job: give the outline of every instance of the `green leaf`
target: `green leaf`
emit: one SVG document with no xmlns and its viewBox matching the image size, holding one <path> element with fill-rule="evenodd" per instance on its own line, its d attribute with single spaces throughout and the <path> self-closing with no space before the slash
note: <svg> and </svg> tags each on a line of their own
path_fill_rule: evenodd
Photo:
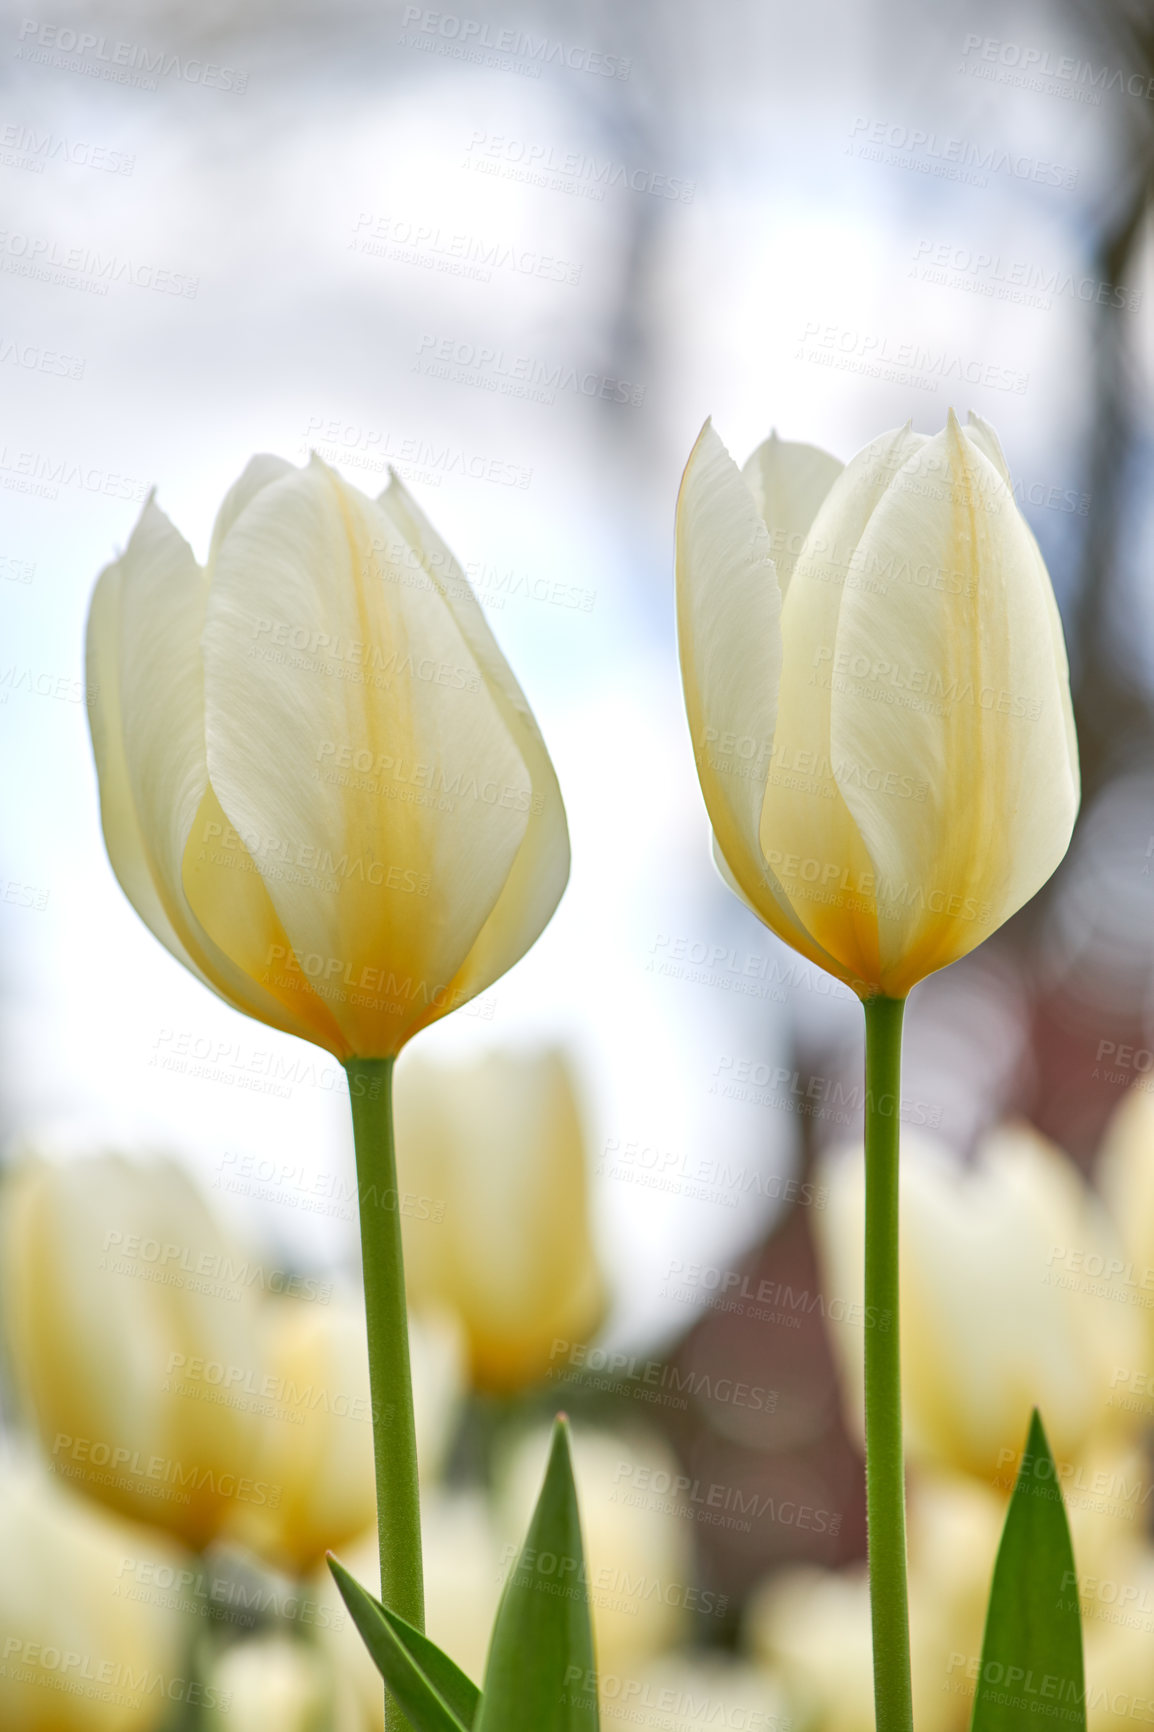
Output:
<svg viewBox="0 0 1154 1732">
<path fill-rule="evenodd" d="M 597 1688 L 582 1539 L 566 1423 L 562 1415 L 555 1426 L 544 1483 L 523 1550 L 507 1583 L 494 1626 L 476 1732 L 599 1732 Z"/>
<path fill-rule="evenodd" d="M 470 1732 L 480 1703 L 480 1691 L 428 1637 L 384 1606 L 364 1589 L 331 1554 L 327 1560 L 341 1595 L 386 1684 L 418 1732 Z"/>
<path fill-rule="evenodd" d="M 1084 1732 L 1086 1715 L 1079 1591 L 1068 1524 L 1053 1462 L 1039 1414 L 1034 1410 L 1024 1456 L 1009 1507 L 994 1572 L 970 1732 L 1020 1732 L 1023 1725 L 1058 1719 L 1066 1732 Z"/>
</svg>

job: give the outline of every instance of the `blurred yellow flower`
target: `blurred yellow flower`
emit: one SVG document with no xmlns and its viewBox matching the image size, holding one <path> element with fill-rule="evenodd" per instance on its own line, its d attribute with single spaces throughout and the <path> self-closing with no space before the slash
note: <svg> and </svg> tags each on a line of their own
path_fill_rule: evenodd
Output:
<svg viewBox="0 0 1154 1732">
<path fill-rule="evenodd" d="M 816 447 L 768 439 L 739 471 L 708 421 L 686 466 L 677 511 L 677 607 L 683 682 L 697 767 L 723 873 L 760 919 L 795 949 L 866 996 L 904 997 L 916 981 L 971 951 L 1038 890 L 1064 855 L 1079 803 L 1079 775 L 1064 642 L 1050 583 L 1039 549 L 1013 498 L 1010 476 L 993 429 L 976 416 L 963 429 L 951 410 L 945 430 L 932 438 L 904 429 L 876 438 L 845 467 Z"/>
<path fill-rule="evenodd" d="M 123 555 L 102 573 L 92 600 L 86 641 L 92 728 L 105 838 L 113 869 L 142 919 L 177 958 L 235 1008 L 349 1059 L 393 1056 L 414 1033 L 488 986 L 524 954 L 547 924 L 565 885 L 569 860 L 567 828 L 556 778 L 536 724 L 459 565 L 395 477 L 376 502 L 347 485 L 316 456 L 304 470 L 261 455 L 253 459 L 220 507 L 205 567 L 150 498 Z"/>
<path fill-rule="evenodd" d="M 585 1342 L 599 1325 L 605 1306 L 605 1290 L 590 1231 L 587 1158 L 575 1086 L 568 1063 L 559 1051 L 495 1052 L 452 1067 L 414 1059 L 399 1067 L 396 1084 L 396 1132 L 401 1191 L 407 1199 L 401 1215 L 409 1290 L 416 1304 L 436 1303 L 454 1308 L 466 1330 L 473 1384 L 490 1391 L 512 1391 L 540 1379 L 547 1370 L 556 1339 Z"/>
<path fill-rule="evenodd" d="M 38 1464 L 5 1456 L 0 1468 L 0 1627 L 4 1637 L 0 1679 L 0 1723 L 7 1732 L 156 1732 L 169 1721 L 175 1702 L 206 1705 L 209 1698 L 186 1670 L 188 1630 L 167 1595 L 149 1584 L 187 1563 L 187 1556 L 149 1530 L 124 1522 L 54 1482 Z"/>
<path fill-rule="evenodd" d="M 19 1161 L 0 1186 L 0 1306 L 18 1398 L 37 1429 L 50 1469 L 114 1508 L 172 1531 L 193 1546 L 204 1546 L 238 1505 L 261 1506 L 274 1494 L 256 1472 L 258 1423 L 254 1414 L 225 1399 L 225 1378 L 257 1364 L 256 1323 L 262 1267 L 244 1254 L 223 1231 L 184 1172 L 169 1161 L 134 1162 L 112 1155 L 59 1163 L 35 1157 Z"/>
<path fill-rule="evenodd" d="M 600 1430 L 576 1424 L 571 1439 L 598 1669 L 602 1676 L 633 1676 L 641 1665 L 674 1646 L 692 1630 L 704 1633 L 716 1628 L 726 1609 L 725 1597 L 699 1582 L 695 1572 L 694 1509 L 672 1491 L 681 1468 L 662 1437 L 645 1429 Z M 507 1575 L 523 1541 L 545 1466 L 550 1436 L 545 1428 L 529 1433 L 511 1448 L 498 1469 L 496 1499 L 498 1525 L 505 1540 L 504 1571 Z"/>
<path fill-rule="evenodd" d="M 911 1488 L 909 1535 L 911 1650 L 915 1716 L 920 1732 L 964 1732 L 971 1717 L 973 1685 L 966 1666 L 980 1655 L 986 1606 L 1006 1503 L 997 1494 L 966 1478 L 934 1476 L 916 1480 Z M 779 1674 L 799 1721 L 816 1732 L 874 1732 L 873 1670 L 868 1585 L 864 1567 L 831 1572 L 810 1566 L 797 1566 L 775 1574 L 750 1597 L 746 1612 L 745 1638 L 755 1654 Z"/>
<path fill-rule="evenodd" d="M 245 1379 L 253 1388 L 252 1407 L 261 1414 L 261 1441 L 254 1459 L 261 1479 L 274 1488 L 277 1496 L 260 1505 L 237 1505 L 229 1532 L 293 1577 L 307 1574 L 330 1548 L 341 1553 L 374 1522 L 376 1511 L 373 1421 L 363 1303 L 338 1292 L 324 1305 L 293 1298 L 270 1299 L 260 1316 L 262 1380 Z M 455 1331 L 444 1320 L 412 1318 L 410 1328 L 419 1462 L 428 1467 L 442 1457 L 459 1387 L 459 1348 Z"/>
<path fill-rule="evenodd" d="M 1108 1404 L 1117 1366 L 1135 1364 L 1140 1342 L 1137 1310 L 1097 1278 L 1120 1254 L 1109 1221 L 1065 1155 L 1025 1125 L 1001 1128 L 986 1138 L 969 1165 L 918 1132 L 904 1136 L 901 1169 L 901 1333 L 906 1440 L 911 1460 L 971 1474 L 1006 1492 L 1016 1477 L 1033 1406 L 1039 1406 L 1060 1471 L 1067 1482 L 1093 1440 L 1132 1429 L 1131 1418 Z M 814 1215 L 827 1294 L 851 1298 L 861 1291 L 864 1244 L 863 1164 L 860 1149 L 843 1149 L 825 1158 L 820 1177 L 830 1190 L 828 1207 Z M 841 1362 L 848 1405 L 861 1434 L 863 1330 L 840 1325 L 831 1334 Z M 865 1318 L 865 1327 L 885 1327 L 885 1319 Z"/>
<path fill-rule="evenodd" d="M 783 1690 L 765 1671 L 718 1653 L 702 1654 L 672 1652 L 633 1670 L 627 1675 L 601 1675 L 601 1725 L 604 1732 L 628 1732 L 640 1726 L 659 1728 L 661 1732 L 699 1732 L 702 1727 L 755 1729 L 759 1732 L 788 1732 L 789 1720 Z"/>
</svg>

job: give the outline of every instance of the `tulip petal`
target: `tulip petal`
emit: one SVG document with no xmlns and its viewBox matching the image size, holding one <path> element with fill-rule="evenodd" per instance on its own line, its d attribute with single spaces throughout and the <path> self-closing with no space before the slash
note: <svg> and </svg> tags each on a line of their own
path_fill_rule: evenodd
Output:
<svg viewBox="0 0 1154 1732">
<path fill-rule="evenodd" d="M 269 454 L 257 454 L 250 460 L 242 474 L 225 496 L 218 511 L 213 527 L 208 564 L 212 567 L 228 532 L 250 502 L 263 488 L 293 472 L 295 467 L 286 460 Z"/>
<path fill-rule="evenodd" d="M 847 589 L 837 625 L 837 649 L 848 669 L 833 691 L 831 733 L 837 782 L 878 876 L 878 923 L 883 989 L 901 997 L 918 979 L 969 951 L 1027 900 L 1053 872 L 1069 843 L 1078 797 L 1064 652 L 1045 566 L 1003 477 L 951 414 L 945 431 L 912 453 L 872 515 L 858 549 L 859 561 L 887 575 L 881 596 L 864 588 Z M 857 764 L 873 774 L 851 779 L 846 766 Z"/>
<path fill-rule="evenodd" d="M 210 857 L 208 822 L 201 809 L 208 790 L 203 738 L 200 639 L 206 579 L 183 538 L 150 498 L 121 559 L 103 573 L 90 612 L 88 632 L 89 680 L 96 689 L 92 717 L 94 746 L 101 785 L 102 818 L 111 863 L 133 906 L 168 950 L 231 1005 L 285 1031 L 310 1038 L 310 1026 L 248 975 L 229 951 L 218 946 L 199 923 L 185 895 L 183 868 L 187 851 Z M 246 882 L 247 907 L 253 912 L 256 879 Z M 233 870 L 225 876 L 230 895 L 235 895 L 239 875 Z M 262 919 L 262 932 L 273 915 L 269 905 Z"/>
<path fill-rule="evenodd" d="M 111 866 L 128 899 L 147 926 L 167 949 L 206 984 L 210 984 L 178 936 L 155 886 L 147 842 L 137 815 L 125 754 L 120 697 L 120 663 L 121 561 L 108 565 L 99 577 L 91 602 L 86 635 L 87 694 L 94 755 L 98 774 L 102 827 Z"/>
<path fill-rule="evenodd" d="M 853 986 L 876 981 L 878 966 L 877 925 L 872 903 L 873 865 L 835 776 L 836 749 L 830 733 L 830 703 L 838 676 L 836 658 L 839 618 L 848 598 L 879 587 L 875 574 L 858 560 L 858 546 L 867 522 L 904 460 L 924 442 L 906 428 L 883 435 L 858 453 L 834 482 L 816 516 L 796 564 L 782 615 L 784 662 L 774 757 L 760 814 L 759 841 L 768 865 L 778 874 L 792 914 L 819 947 L 839 962 L 833 972 Z"/>
<path fill-rule="evenodd" d="M 496 705 L 524 761 L 531 780 L 529 815 L 524 837 L 499 898 L 452 982 L 454 1003 L 464 1002 L 497 979 L 527 952 L 553 915 L 569 877 L 570 853 L 566 817 L 556 774 L 533 714 L 496 641 L 463 569 L 394 473 L 377 501 L 453 614 Z"/>
<path fill-rule="evenodd" d="M 392 1053 L 433 1014 L 452 1007 L 450 986 L 501 894 L 525 832 L 532 789 L 529 772 L 452 611 L 430 585 L 389 554 L 397 535 L 389 518 L 314 457 L 308 469 L 262 487 L 230 529 L 216 560 L 204 631 L 206 739 L 209 773 L 221 806 L 253 855 L 300 967 L 326 1002 L 351 1052 L 365 1057 Z"/>
<path fill-rule="evenodd" d="M 781 441 L 773 431 L 744 464 L 741 472 L 751 492 L 757 510 L 769 532 L 773 559 L 783 598 L 786 593 L 801 547 L 820 506 L 843 468 L 840 461 L 819 448 L 805 443 Z"/>
</svg>

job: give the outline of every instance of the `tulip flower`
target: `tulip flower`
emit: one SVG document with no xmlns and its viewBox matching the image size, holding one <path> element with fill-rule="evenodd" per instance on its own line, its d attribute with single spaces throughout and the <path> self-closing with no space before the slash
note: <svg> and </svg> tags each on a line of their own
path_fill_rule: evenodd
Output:
<svg viewBox="0 0 1154 1732">
<path fill-rule="evenodd" d="M 538 729 L 461 569 L 396 477 L 376 502 L 364 497 L 315 457 L 303 472 L 274 457 L 256 457 L 220 506 L 205 567 L 150 497 L 123 555 L 101 573 L 90 608 L 87 650 L 92 727 L 105 839 L 113 868 L 138 913 L 173 954 L 235 1008 L 348 1059 L 392 1057 L 414 1033 L 489 986 L 530 948 L 554 910 L 569 871 L 567 831 L 557 782 Z"/>
<path fill-rule="evenodd" d="M 1036 892 L 1064 856 L 1078 807 L 1079 777 L 1064 643 L 1050 582 L 1036 543 L 1018 509 L 997 436 L 978 416 L 963 429 L 951 411 L 946 430 L 931 438 L 902 429 L 874 440 L 845 467 L 816 447 L 768 439 L 739 471 L 708 421 L 686 466 L 677 511 L 677 606 L 682 673 L 696 762 L 722 870 L 757 916 L 789 945 L 860 993 L 902 999 L 919 979 L 968 953 Z"/>
<path fill-rule="evenodd" d="M 0 1674 L 0 1722 L 8 1732 L 158 1732 L 170 1719 L 173 1702 L 193 1698 L 195 1688 L 186 1671 L 188 1633 L 170 1595 L 156 1589 L 157 1578 L 173 1580 L 188 1556 L 150 1530 L 123 1521 L 58 1483 L 33 1461 L 5 1458 L 0 1467 L 0 1626 L 5 1638 Z"/>
<path fill-rule="evenodd" d="M 494 1392 L 512 1392 L 544 1376 L 557 1338 L 584 1342 L 598 1326 L 605 1306 L 604 1284 L 591 1237 L 585 1144 L 573 1077 L 559 1050 L 533 1053 L 496 1052 L 453 1066 L 407 1060 L 397 1081 L 397 1131 L 401 1188 L 417 1201 L 402 1218 L 410 1292 L 415 1302 L 449 1306 L 459 1315 L 467 1336 L 474 1386 Z"/>
<path fill-rule="evenodd" d="M 237 1506 L 228 1531 L 286 1573 L 299 1578 L 317 1566 L 327 1550 L 342 1550 L 373 1523 L 376 1511 L 375 1469 L 372 1438 L 376 1415 L 371 1392 L 363 1313 L 360 1304 L 339 1293 L 325 1306 L 290 1297 L 270 1299 L 259 1320 L 262 1381 L 242 1380 L 258 1392 L 252 1403 L 261 1416 L 261 1438 L 255 1458 L 261 1479 L 279 1488 L 277 1501 Z M 414 1316 L 410 1323 L 416 1429 L 421 1466 L 427 1470 L 444 1455 L 459 1389 L 459 1338 L 449 1318 Z"/>
<path fill-rule="evenodd" d="M 196 1400 L 182 1394 L 186 1369 L 193 1363 L 248 1367 L 257 1363 L 256 1322 L 261 1270 L 222 1230 L 185 1174 L 172 1162 L 134 1163 L 116 1155 L 57 1163 L 34 1157 L 18 1162 L 0 1188 L 0 1304 L 16 1391 L 54 1472 L 123 1514 L 163 1527 L 198 1548 L 213 1537 L 239 1502 L 276 1498 L 276 1489 L 252 1475 L 258 1423 L 254 1415 L 219 1400 L 220 1391 L 203 1381 Z"/>
<path fill-rule="evenodd" d="M 1012 1484 L 1033 1407 L 1043 1411 L 1056 1459 L 1069 1464 L 1081 1459 L 1120 1412 L 1108 1405 L 1117 1370 L 1140 1362 L 1139 1316 L 1122 1291 L 1102 1296 L 1102 1283 L 1084 1271 L 1124 1265 L 1112 1229 L 1069 1160 L 1041 1135 L 1022 1125 L 999 1129 L 981 1144 L 972 1164 L 963 1164 L 925 1135 L 907 1137 L 902 1161 L 901 1332 L 906 1434 L 914 1461 L 972 1475 L 989 1483 Z M 829 1206 L 814 1217 L 827 1292 L 841 1296 L 858 1292 L 862 1278 L 864 1202 L 860 1155 L 844 1149 L 824 1160 L 821 1177 L 829 1191 Z M 833 1331 L 857 1427 L 861 1425 L 863 1337 L 869 1330 L 840 1327 Z"/>
<path fill-rule="evenodd" d="M 945 430 L 931 438 L 902 429 L 877 438 L 844 467 L 818 448 L 768 439 L 739 471 L 708 421 L 688 461 L 676 521 L 678 639 L 692 742 L 721 872 L 769 929 L 863 998 L 866 1022 L 866 1310 L 896 1316 L 898 1308 L 898 1123 L 904 998 L 919 980 L 970 952 L 1039 890 L 1066 852 L 1079 802 L 1079 771 L 1062 628 L 1044 562 L 1014 499 L 1009 471 L 993 430 L 977 416 L 963 429 L 951 410 Z M 912 1732 L 899 1342 L 896 1329 L 866 1333 L 867 1490 L 877 1732 Z"/>
<path fill-rule="evenodd" d="M 391 1418 L 374 1429 L 383 1598 L 418 1627 L 423 1619 L 418 1482 L 398 1211 L 373 1210 L 365 1196 L 396 1192 L 391 1100 L 393 1060 L 411 1036 L 490 985 L 525 955 L 553 914 L 569 873 L 568 833 L 557 781 L 537 725 L 460 567 L 396 477 L 376 501 L 364 497 L 315 457 L 303 471 L 268 455 L 254 459 L 221 504 L 204 567 L 150 497 L 124 553 L 100 575 L 86 633 L 90 712 L 106 845 L 121 886 L 157 938 L 233 1007 L 333 1052 L 348 1070 L 361 1196 L 361 1224 L 373 1407 Z"/>
</svg>

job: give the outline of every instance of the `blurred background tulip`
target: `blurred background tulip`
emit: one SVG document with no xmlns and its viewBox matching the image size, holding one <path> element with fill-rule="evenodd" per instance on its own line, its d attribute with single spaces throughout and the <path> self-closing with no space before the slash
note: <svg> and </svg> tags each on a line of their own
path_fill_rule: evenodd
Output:
<svg viewBox="0 0 1154 1732">
<path fill-rule="evenodd" d="M 268 1636 L 236 1644 L 225 1651 L 212 1669 L 210 1686 L 217 1704 L 204 1716 L 206 1732 L 362 1732 L 367 1724 L 348 1682 L 332 1669 L 323 1650 L 307 1642 L 282 1636 Z"/>
<path fill-rule="evenodd" d="M 160 1593 L 133 1593 L 132 1583 L 181 1568 L 188 1556 L 149 1529 L 114 1516 L 61 1485 L 40 1465 L 5 1450 L 0 1457 L 0 1630 L 4 1639 L 0 1670 L 0 1722 L 11 1732 L 157 1732 L 169 1722 L 174 1703 L 200 1710 L 212 1698 L 189 1672 L 188 1638 L 184 1621 Z"/>
<path fill-rule="evenodd" d="M 1056 1459 L 1069 1464 L 1082 1455 L 1094 1433 L 1110 1428 L 1109 1394 L 1116 1367 L 1133 1363 L 1140 1339 L 1135 1309 L 1111 1296 L 1086 1270 L 1120 1269 L 1118 1236 L 1077 1172 L 1056 1147 L 1023 1125 L 989 1135 L 968 1166 L 922 1134 L 908 1133 L 903 1140 L 901 1176 L 902 1351 L 907 1448 L 912 1461 L 965 1472 L 1009 1490 L 1016 1475 L 1032 1408 L 1040 1407 Z M 860 1150 L 847 1148 L 829 1157 L 820 1168 L 831 1202 L 816 1224 L 828 1292 L 852 1296 L 862 1291 L 863 1182 Z M 858 1431 L 861 1425 L 861 1330 L 843 1329 L 834 1334 Z M 886 1327 L 888 1320 L 866 1318 L 865 1327 Z"/>
<path fill-rule="evenodd" d="M 280 1490 L 275 1502 L 237 1507 L 228 1529 L 276 1567 L 298 1577 L 311 1573 L 329 1549 L 341 1553 L 375 1521 L 376 1502 L 372 1437 L 372 1409 L 362 1300 L 340 1291 L 324 1306 L 291 1298 L 272 1298 L 262 1308 L 259 1325 L 264 1382 L 251 1406 L 261 1417 L 261 1437 L 254 1455 L 262 1478 Z M 427 1322 L 416 1316 L 410 1330 L 419 1460 L 429 1477 L 434 1479 L 450 1439 L 459 1388 L 459 1342 L 451 1321 L 435 1316 Z"/>
<path fill-rule="evenodd" d="M 460 1318 L 467 1340 L 471 1381 L 481 1391 L 509 1395 L 543 1378 L 558 1340 L 587 1343 L 602 1322 L 608 1299 L 590 1221 L 587 1143 L 571 1066 L 561 1051 L 496 1051 L 450 1067 L 411 1057 L 398 1070 L 396 1093 L 398 1169 L 403 1189 L 427 1201 L 421 1211 L 402 1212 L 407 1278 L 413 1303 L 447 1306 Z"/>
<path fill-rule="evenodd" d="M 215 1220 L 183 1168 L 173 1162 L 108 1156 L 60 1162 L 29 1155 L 8 1172 L 0 1196 L 0 1282 L 5 1336 L 21 1410 L 37 1431 L 51 1470 L 106 1504 L 203 1547 L 240 1503 L 265 1504 L 277 1494 L 255 1473 L 259 1422 L 255 1414 L 203 1377 L 187 1399 L 180 1391 L 190 1368 L 218 1365 L 222 1377 L 250 1375 L 258 1365 L 257 1324 L 262 1269 Z"/>
</svg>

